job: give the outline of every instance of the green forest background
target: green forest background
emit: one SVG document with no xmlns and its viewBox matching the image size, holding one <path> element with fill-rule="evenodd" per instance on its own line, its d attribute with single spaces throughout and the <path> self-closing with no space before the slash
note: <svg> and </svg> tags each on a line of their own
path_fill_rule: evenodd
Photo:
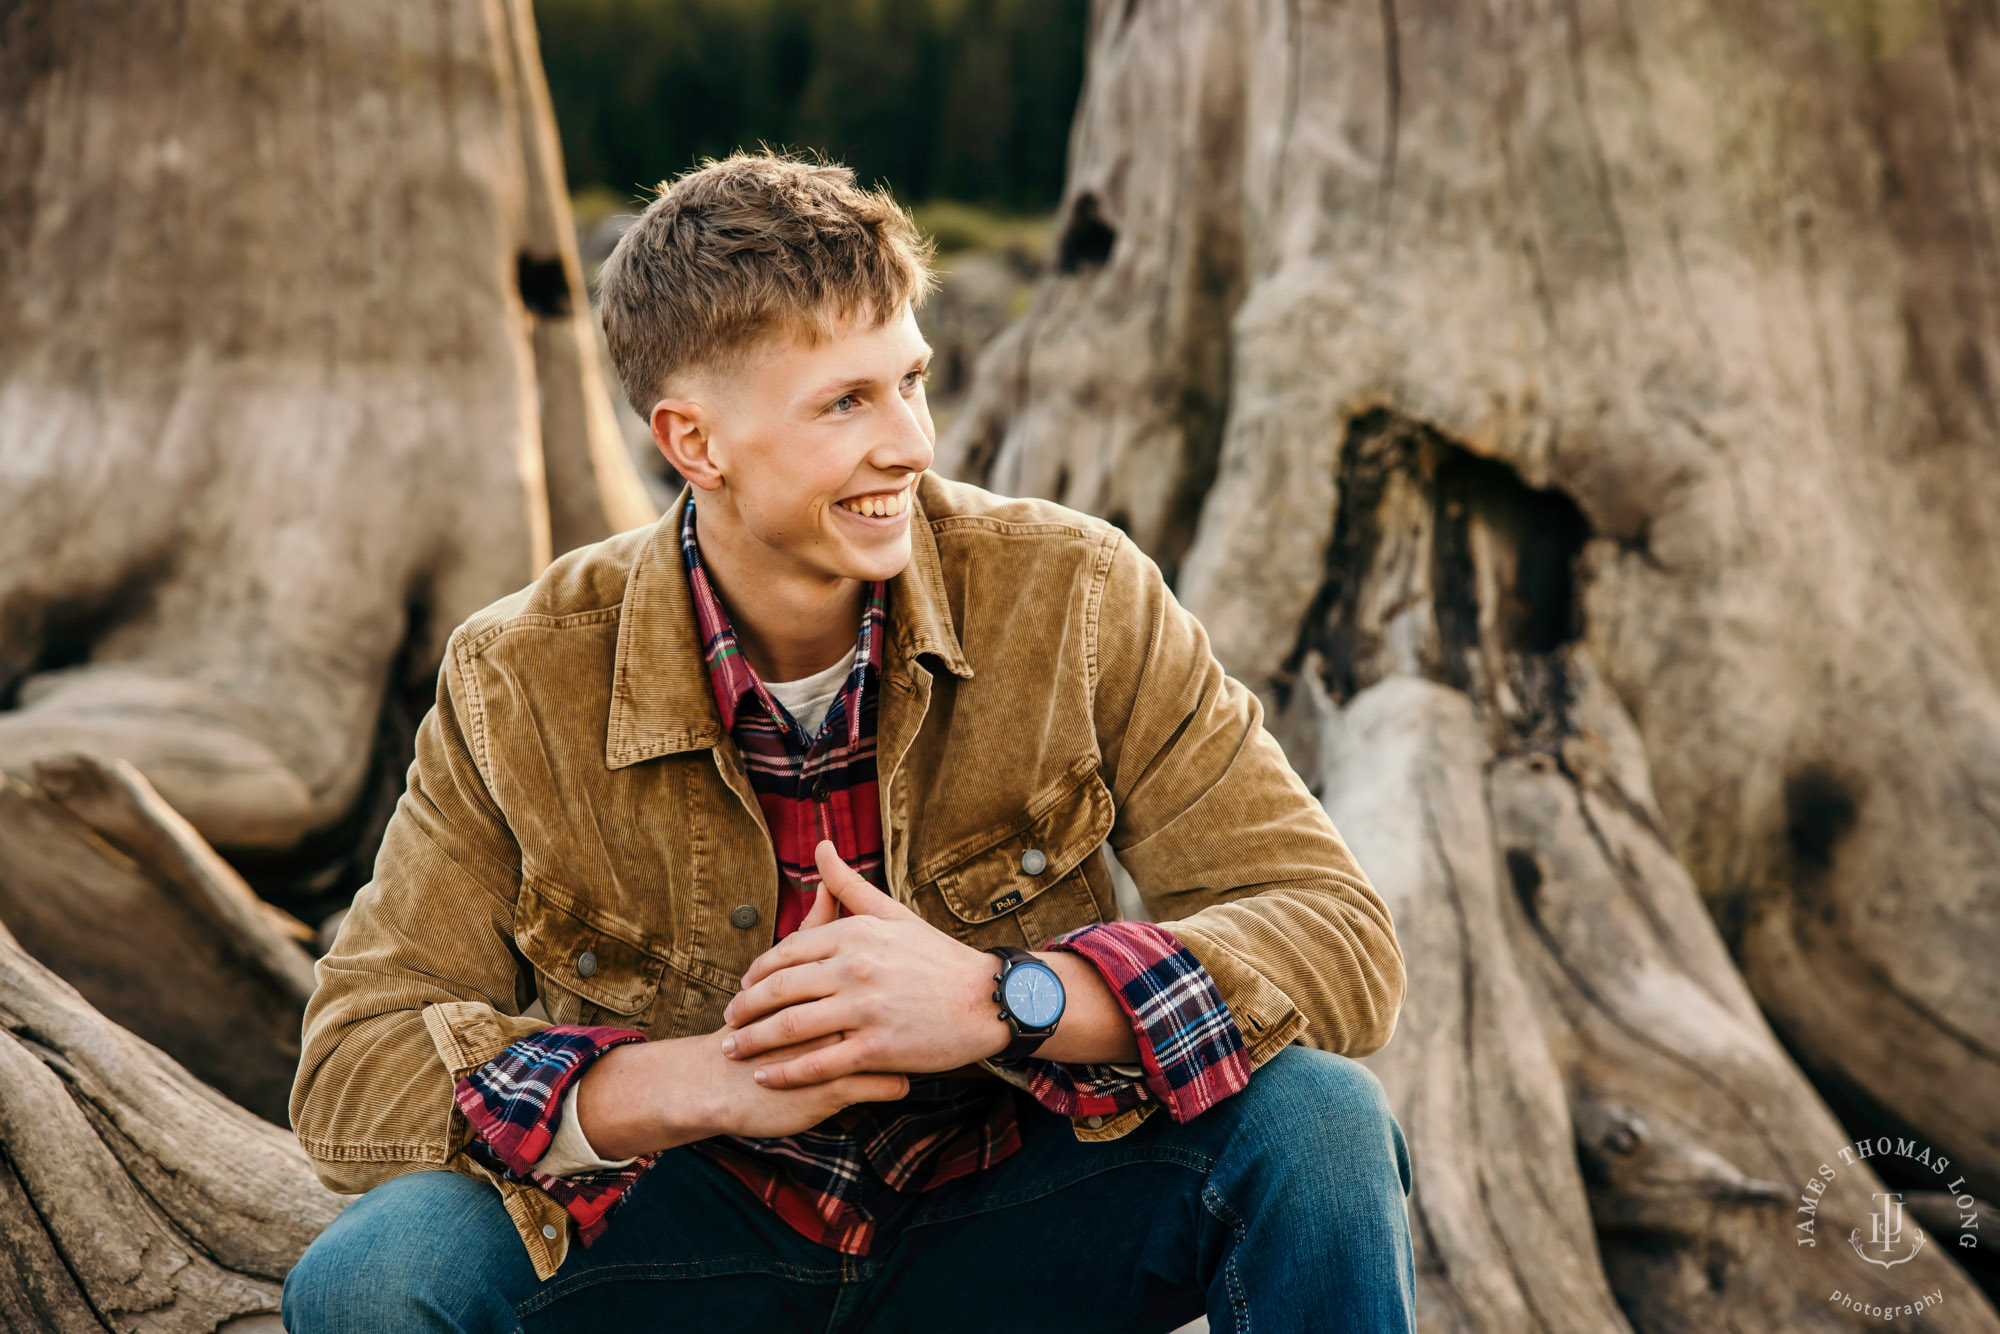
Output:
<svg viewBox="0 0 2000 1334">
<path fill-rule="evenodd" d="M 1061 191 L 1069 126 L 1082 80 L 1088 0 L 560 0 L 535 0 L 542 51 L 580 221 L 644 201 L 658 181 L 741 146 L 817 149 L 854 168 L 865 183 L 886 182 L 905 203 L 976 205 L 941 215 L 1045 213 Z"/>
</svg>

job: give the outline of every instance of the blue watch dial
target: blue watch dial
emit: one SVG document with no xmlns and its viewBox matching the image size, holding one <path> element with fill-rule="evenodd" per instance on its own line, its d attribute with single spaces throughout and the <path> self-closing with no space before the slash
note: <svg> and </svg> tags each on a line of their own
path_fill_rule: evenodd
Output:
<svg viewBox="0 0 2000 1334">
<path fill-rule="evenodd" d="M 1039 962 L 1020 962 L 1007 972 L 1003 992 L 1005 1003 L 1020 1023 L 1031 1028 L 1042 1028 L 1054 1023 L 1063 1011 L 1065 998 L 1061 982 L 1053 970 Z"/>
</svg>

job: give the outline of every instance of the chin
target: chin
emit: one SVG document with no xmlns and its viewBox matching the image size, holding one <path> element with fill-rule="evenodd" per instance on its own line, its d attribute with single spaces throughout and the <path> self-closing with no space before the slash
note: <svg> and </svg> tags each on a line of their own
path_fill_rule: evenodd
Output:
<svg viewBox="0 0 2000 1334">
<path fill-rule="evenodd" d="M 864 580 L 890 580 L 906 568 L 911 558 L 911 547 L 907 532 L 892 542 L 883 543 L 880 548 L 857 551 L 841 562 L 843 576 Z"/>
</svg>

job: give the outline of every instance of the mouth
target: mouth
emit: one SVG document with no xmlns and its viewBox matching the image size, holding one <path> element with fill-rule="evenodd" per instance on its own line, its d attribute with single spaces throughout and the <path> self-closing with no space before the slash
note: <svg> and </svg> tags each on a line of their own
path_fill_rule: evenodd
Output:
<svg viewBox="0 0 2000 1334">
<path fill-rule="evenodd" d="M 869 493 L 836 501 L 832 507 L 851 518 L 875 528 L 889 528 L 903 523 L 909 515 L 912 485 L 907 483 L 899 489 Z"/>
</svg>

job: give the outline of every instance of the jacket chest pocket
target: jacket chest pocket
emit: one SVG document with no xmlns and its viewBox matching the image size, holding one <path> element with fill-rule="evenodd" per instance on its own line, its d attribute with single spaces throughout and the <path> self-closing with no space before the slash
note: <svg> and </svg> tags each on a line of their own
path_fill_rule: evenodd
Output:
<svg viewBox="0 0 2000 1334">
<path fill-rule="evenodd" d="M 929 921 L 978 948 L 1006 944 L 1037 950 L 1053 935 L 1116 916 L 1109 874 L 1098 851 L 1115 822 L 1115 806 L 1093 763 L 1079 762 L 1052 787 L 1028 803 L 1021 816 L 950 846 L 928 860 L 919 876 L 912 876 L 914 908 Z"/>
<path fill-rule="evenodd" d="M 549 880 L 525 873 L 515 918 L 515 946 L 533 969 L 532 984 L 552 1023 L 559 1025 L 605 1024 L 648 1029 L 667 972 L 665 954 L 647 948 L 639 931 L 599 910 L 587 906 Z"/>
</svg>

